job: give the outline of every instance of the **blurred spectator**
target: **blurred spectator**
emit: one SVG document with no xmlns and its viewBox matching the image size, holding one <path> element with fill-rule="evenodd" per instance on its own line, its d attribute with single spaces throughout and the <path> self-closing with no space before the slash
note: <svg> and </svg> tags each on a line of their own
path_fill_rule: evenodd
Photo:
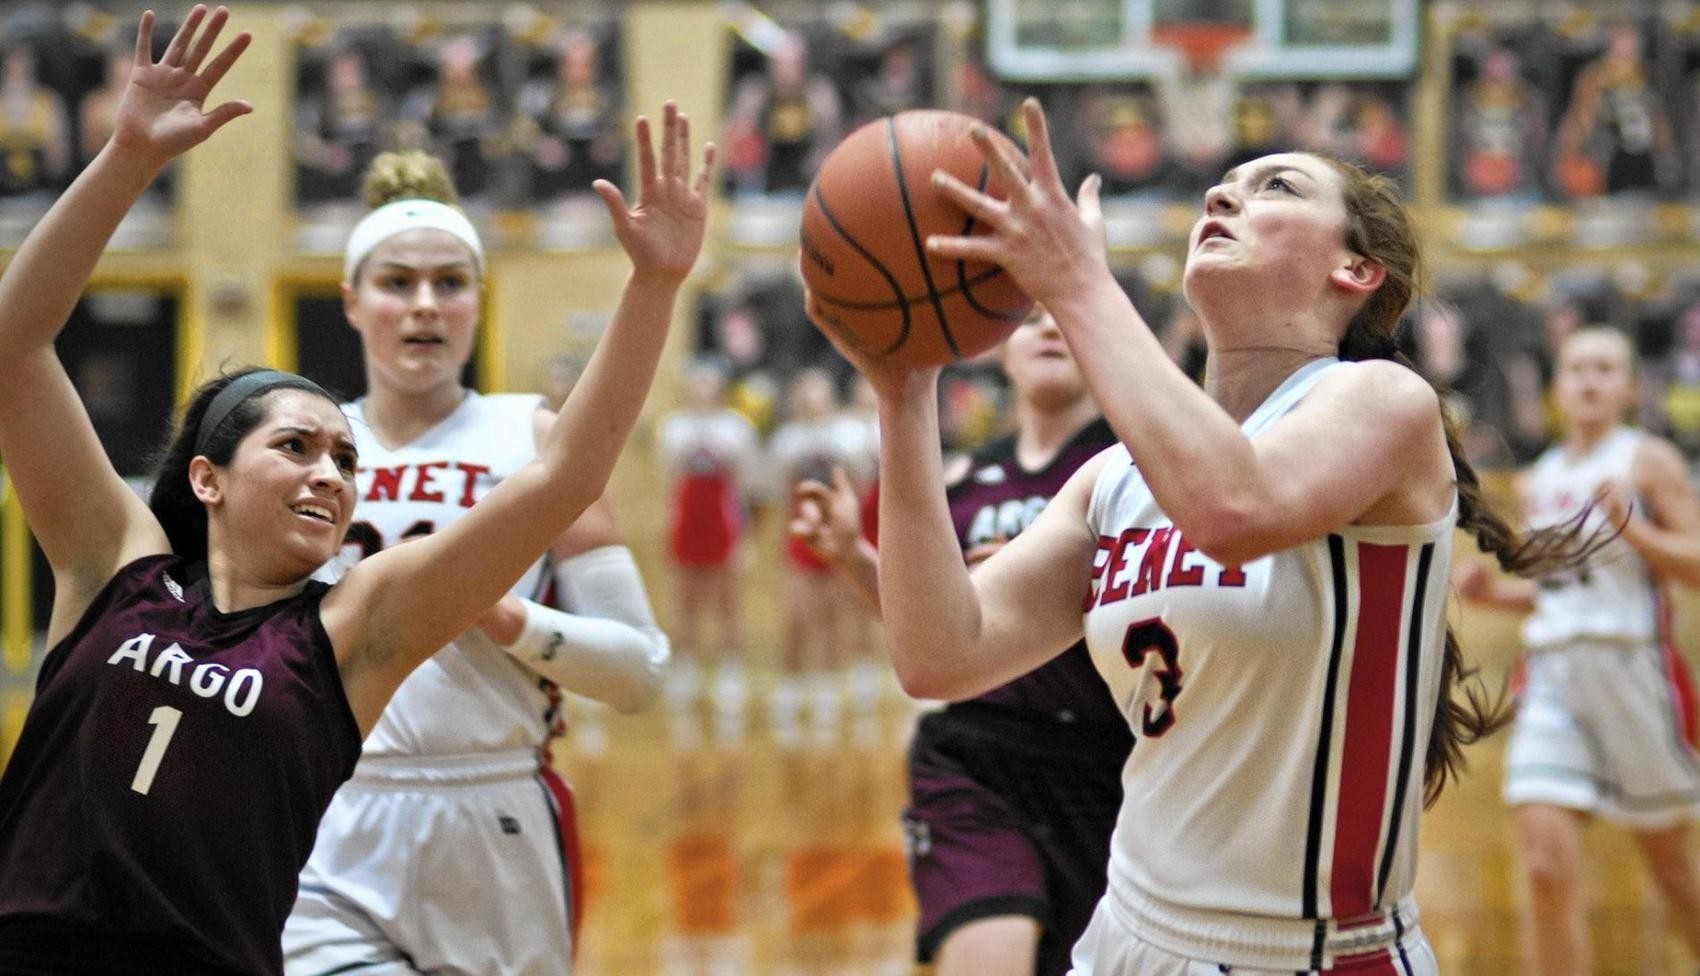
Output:
<svg viewBox="0 0 1700 976">
<path fill-rule="evenodd" d="M 666 549 L 675 571 L 675 609 L 670 629 L 675 655 L 667 700 L 675 712 L 688 706 L 698 688 L 700 666 L 716 668 L 710 685 L 723 726 L 741 724 L 745 698 L 743 662 L 742 604 L 738 586 L 738 553 L 748 524 L 746 502 L 757 467 L 757 434 L 750 422 L 727 406 L 727 367 L 714 357 L 698 357 L 684 370 L 685 407 L 662 418 L 657 435 L 659 465 L 667 486 L 670 507 Z M 713 651 L 704 637 L 704 619 L 716 630 Z"/>
<path fill-rule="evenodd" d="M 443 42 L 437 52 L 437 75 L 435 84 L 413 91 L 406 100 L 404 114 L 428 138 L 431 150 L 445 161 L 465 205 L 473 206 L 486 201 L 494 186 L 497 164 L 505 152 L 503 112 L 495 92 L 483 76 L 481 67 L 484 55 L 479 38 L 462 35 Z"/>
<path fill-rule="evenodd" d="M 934 102 L 929 81 L 930 71 L 923 68 L 922 44 L 918 40 L 903 38 L 890 44 L 880 55 L 877 71 L 870 76 L 852 83 L 854 118 L 848 129 L 866 121 L 910 109 L 928 107 Z"/>
<path fill-rule="evenodd" d="M 1164 144 L 1163 125 L 1154 94 L 1123 85 L 1098 87 L 1086 92 L 1078 117 L 1088 167 L 1103 178 L 1102 194 L 1111 196 L 1148 191 L 1169 185 L 1175 179 Z"/>
<path fill-rule="evenodd" d="M 1242 88 L 1233 102 L 1226 154 L 1218 168 L 1224 171 L 1264 155 L 1293 148 L 1302 114 L 1302 100 L 1297 86 L 1291 83 L 1249 85 Z M 1210 175 L 1213 181 L 1221 175 L 1219 171 Z"/>
<path fill-rule="evenodd" d="M 1691 461 L 1700 459 L 1700 301 L 1683 310 L 1678 322 L 1677 344 L 1667 362 L 1668 384 L 1663 390 L 1662 407 L 1669 434 Z"/>
<path fill-rule="evenodd" d="M 1357 161 L 1373 170 L 1390 174 L 1402 173 L 1408 158 L 1408 139 L 1404 123 L 1390 102 L 1368 84 L 1358 86 L 1329 82 L 1318 86 L 1310 98 L 1301 131 L 1306 146 Z"/>
<path fill-rule="evenodd" d="M 326 60 L 322 90 L 306 93 L 297 99 L 294 149 L 297 165 L 296 200 L 301 204 L 359 200 L 360 180 L 371 160 L 382 150 L 390 106 L 369 81 L 366 58 L 360 49 L 351 45 L 334 51 Z"/>
<path fill-rule="evenodd" d="M 1471 197 L 1531 197 L 1539 195 L 1541 162 L 1544 151 L 1546 108 L 1542 95 L 1520 74 L 1517 56 L 1504 47 L 1494 47 L 1482 57 L 1478 75 L 1464 86 L 1454 107 L 1453 137 L 1449 142 L 1449 158 L 1456 186 Z"/>
<path fill-rule="evenodd" d="M 71 150 L 64 104 L 61 95 L 38 82 L 35 53 L 25 43 L 14 43 L 0 58 L 0 198 L 14 198 L 49 194 L 56 190 L 70 168 Z"/>
<path fill-rule="evenodd" d="M 1645 192 L 1674 187 L 1677 177 L 1670 124 L 1649 79 L 1640 30 L 1630 23 L 1613 24 L 1605 53 L 1582 69 L 1575 82 L 1556 136 L 1557 181 L 1564 194 L 1577 199 L 1600 195 Z"/>
<path fill-rule="evenodd" d="M 837 143 L 842 132 L 843 114 L 837 90 L 827 76 L 809 70 L 807 43 L 800 33 L 788 33 L 769 55 L 763 72 L 738 81 L 726 125 L 726 173 L 735 191 L 741 194 L 800 194 L 806 190 L 825 154 Z"/>
<path fill-rule="evenodd" d="M 590 194 L 594 179 L 622 182 L 625 160 L 624 114 L 616 71 L 605 69 L 599 45 L 587 31 L 566 31 L 560 39 L 551 77 L 529 81 L 519 92 L 519 142 L 529 171 L 530 199 L 542 201 L 569 195 Z"/>
</svg>

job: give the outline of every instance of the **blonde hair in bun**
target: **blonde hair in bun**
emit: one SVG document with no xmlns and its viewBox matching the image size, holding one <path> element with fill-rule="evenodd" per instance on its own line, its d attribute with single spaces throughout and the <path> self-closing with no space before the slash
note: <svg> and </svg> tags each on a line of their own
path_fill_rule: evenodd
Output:
<svg viewBox="0 0 1700 976">
<path fill-rule="evenodd" d="M 459 198 L 445 164 L 438 158 L 422 150 L 383 152 L 370 163 L 363 179 L 362 194 L 366 204 L 371 210 L 402 199 L 427 199 L 450 205 L 458 205 Z"/>
</svg>

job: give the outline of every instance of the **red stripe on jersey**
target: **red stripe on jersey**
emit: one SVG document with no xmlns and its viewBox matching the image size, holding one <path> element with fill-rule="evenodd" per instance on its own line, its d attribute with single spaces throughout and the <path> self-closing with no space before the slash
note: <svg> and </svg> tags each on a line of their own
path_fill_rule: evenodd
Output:
<svg viewBox="0 0 1700 976">
<path fill-rule="evenodd" d="M 1331 916 L 1345 921 L 1372 911 L 1375 897 L 1376 857 L 1383 830 L 1389 768 L 1391 764 L 1395 698 L 1400 659 L 1400 627 L 1405 614 L 1404 591 L 1409 547 L 1358 543 L 1359 612 L 1347 696 L 1346 719 L 1341 758 L 1330 888 Z"/>
<path fill-rule="evenodd" d="M 1671 702 L 1674 714 L 1683 742 L 1691 748 L 1700 747 L 1700 739 L 1697 739 L 1696 704 L 1692 680 L 1688 667 L 1674 645 L 1668 642 L 1661 642 L 1660 646 L 1666 680 L 1670 687 Z"/>
<path fill-rule="evenodd" d="M 577 828 L 576 806 L 571 788 L 551 766 L 543 765 L 540 769 L 540 776 L 554 802 L 562 856 L 566 873 L 565 882 L 567 887 L 569 922 L 573 954 L 576 959 L 580 942 L 580 933 L 583 910 L 585 875 Z"/>
<path fill-rule="evenodd" d="M 1348 972 L 1356 976 L 1406 976 L 1395 964 L 1395 951 L 1391 949 L 1377 950 L 1367 958 L 1362 956 L 1336 957 L 1334 972 Z"/>
</svg>

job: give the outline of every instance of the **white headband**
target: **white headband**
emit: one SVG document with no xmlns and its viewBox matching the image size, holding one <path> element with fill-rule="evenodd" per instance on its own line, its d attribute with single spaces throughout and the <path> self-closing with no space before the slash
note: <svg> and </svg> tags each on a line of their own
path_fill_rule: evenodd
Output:
<svg viewBox="0 0 1700 976">
<path fill-rule="evenodd" d="M 470 220 L 458 209 L 437 201 L 421 198 L 396 200 L 371 211 L 357 224 L 350 237 L 345 253 L 344 280 L 353 282 L 356 270 L 373 249 L 385 240 L 403 231 L 426 228 L 445 231 L 464 243 L 472 253 L 476 267 L 481 273 L 484 259 L 482 246 L 477 232 Z"/>
</svg>

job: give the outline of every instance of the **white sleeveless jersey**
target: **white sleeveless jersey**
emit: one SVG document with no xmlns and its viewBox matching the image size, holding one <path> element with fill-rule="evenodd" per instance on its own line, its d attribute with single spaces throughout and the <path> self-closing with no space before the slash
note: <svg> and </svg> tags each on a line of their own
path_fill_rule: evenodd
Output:
<svg viewBox="0 0 1700 976">
<path fill-rule="evenodd" d="M 355 525 L 338 561 L 344 569 L 366 554 L 439 529 L 458 518 L 497 484 L 536 457 L 533 418 L 541 397 L 513 394 L 481 395 L 470 390 L 452 414 L 414 441 L 391 451 L 379 443 L 363 417 L 363 400 L 344 405 L 360 454 Z M 542 747 L 551 733 L 555 698 L 549 685 L 474 628 L 436 653 L 405 678 L 364 744 L 363 759 L 446 756 Z M 509 591 L 531 599 L 540 595 L 544 576 L 541 559 Z M 341 572 L 329 567 L 332 579 Z"/>
<path fill-rule="evenodd" d="M 1392 938 L 1395 927 L 1410 926 L 1424 760 L 1439 692 L 1449 562 L 1456 507 L 1442 520 L 1419 526 L 1343 527 L 1324 537 L 1237 567 L 1218 565 L 1196 551 L 1161 511 L 1124 446 L 1117 445 L 1093 489 L 1088 522 L 1098 539 L 1084 621 L 1089 651 L 1137 738 L 1123 773 L 1124 798 L 1112 844 L 1108 899 L 1143 937 L 1209 958 L 1260 960 L 1276 968 L 1313 969 L 1357 939 Z M 1359 367 L 1327 358 L 1307 364 L 1285 381 L 1241 426 L 1252 439 L 1292 408 L 1328 370 Z"/>
<path fill-rule="evenodd" d="M 758 446 L 755 427 L 741 415 L 729 409 L 679 411 L 668 415 L 661 421 L 657 433 L 658 456 L 665 469 L 688 475 L 722 474 L 734 485 L 741 485 L 755 469 Z"/>
<path fill-rule="evenodd" d="M 1621 539 L 1615 539 L 1590 557 L 1585 567 L 1556 574 L 1541 580 L 1532 614 L 1524 620 L 1523 635 L 1527 648 L 1537 651 L 1579 640 L 1641 644 L 1653 642 L 1660 636 L 1662 606 L 1658 586 L 1649 567 L 1635 550 Z M 1643 441 L 1643 432 L 1621 426 L 1605 436 L 1586 456 L 1571 458 L 1560 445 L 1548 449 L 1527 471 L 1522 486 L 1527 519 L 1532 529 L 1562 523 L 1577 515 L 1594 497 L 1603 483 L 1613 479 L 1630 485 L 1634 458 Z M 1596 508 L 1584 524 L 1583 535 L 1605 527 L 1606 516 Z"/>
</svg>

